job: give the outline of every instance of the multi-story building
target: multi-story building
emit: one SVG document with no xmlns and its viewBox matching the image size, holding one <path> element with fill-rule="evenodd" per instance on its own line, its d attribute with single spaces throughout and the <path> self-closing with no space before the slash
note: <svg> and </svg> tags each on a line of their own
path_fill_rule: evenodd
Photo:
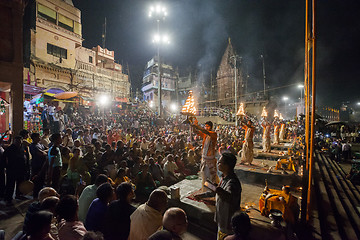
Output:
<svg viewBox="0 0 360 240">
<path fill-rule="evenodd" d="M 110 93 L 112 97 L 129 98 L 130 94 L 130 84 L 127 75 L 122 72 L 122 66 L 114 61 L 114 51 L 110 51 L 97 46 L 92 49 L 88 49 L 82 46 L 81 17 L 81 11 L 74 6 L 71 0 L 35 0 L 27 7 L 30 8 L 28 18 L 30 23 L 29 30 L 28 39 L 25 39 L 25 61 L 24 78 L 27 83 L 33 85 L 47 89 L 52 88 L 57 88 L 66 91 L 76 91 L 81 95 L 87 97 L 94 97 L 100 93 Z"/>
<path fill-rule="evenodd" d="M 158 100 L 159 75 L 158 68 L 158 64 L 157 57 L 153 57 L 147 64 L 144 71 L 142 88 L 143 96 L 143 100 L 148 102 L 152 102 L 154 107 L 159 105 Z M 178 76 L 176 71 L 169 64 L 161 63 L 161 75 L 162 87 L 161 91 L 162 95 L 162 107 L 166 108 L 172 103 L 170 102 L 176 101 L 176 84 Z"/>
</svg>

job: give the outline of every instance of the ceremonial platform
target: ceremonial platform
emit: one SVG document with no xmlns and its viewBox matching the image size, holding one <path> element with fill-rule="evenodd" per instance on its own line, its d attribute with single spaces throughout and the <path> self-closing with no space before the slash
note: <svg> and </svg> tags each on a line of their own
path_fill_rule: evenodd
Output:
<svg viewBox="0 0 360 240">
<path fill-rule="evenodd" d="M 198 201 L 194 200 L 193 195 L 199 192 L 201 185 L 201 179 L 188 180 L 186 179 L 170 187 L 171 188 L 180 188 L 180 200 L 169 199 L 169 207 L 181 207 L 186 213 L 189 221 L 188 232 L 202 239 L 211 240 L 216 239 L 217 227 L 216 223 L 214 222 L 215 204 L 215 199 L 208 199 L 208 201 Z M 259 199 L 264 189 L 264 185 L 258 185 L 245 183 L 239 175 L 242 186 L 241 208 L 248 208 L 248 213 L 251 219 L 252 229 L 250 235 L 252 239 L 260 239 L 264 240 L 269 239 L 279 239 L 279 237 L 283 235 L 283 230 L 273 227 L 269 218 L 261 215 L 258 209 L 259 207 Z M 293 192 L 295 196 L 301 194 Z M 271 189 L 275 187 L 270 184 Z"/>
</svg>

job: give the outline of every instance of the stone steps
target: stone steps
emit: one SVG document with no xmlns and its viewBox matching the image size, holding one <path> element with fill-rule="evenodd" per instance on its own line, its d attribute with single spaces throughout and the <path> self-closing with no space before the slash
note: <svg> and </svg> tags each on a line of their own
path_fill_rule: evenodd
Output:
<svg viewBox="0 0 360 240">
<path fill-rule="evenodd" d="M 358 197 L 358 192 L 355 191 L 352 183 L 345 179 L 345 175 L 341 168 L 337 163 L 326 156 L 317 152 L 316 154 L 314 168 L 314 193 L 316 197 L 317 212 L 320 220 L 321 235 L 323 239 L 360 239 L 360 216 L 357 207 L 359 204 Z"/>
</svg>

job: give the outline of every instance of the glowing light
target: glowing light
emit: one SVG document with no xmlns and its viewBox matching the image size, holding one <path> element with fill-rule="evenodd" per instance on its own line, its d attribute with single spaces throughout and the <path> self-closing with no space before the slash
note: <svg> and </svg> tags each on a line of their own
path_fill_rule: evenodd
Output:
<svg viewBox="0 0 360 240">
<path fill-rule="evenodd" d="M 278 111 L 276 109 L 274 112 L 274 118 L 278 118 L 279 116 Z"/>
<path fill-rule="evenodd" d="M 286 96 L 284 96 L 283 99 L 285 101 L 289 100 L 290 99 Z"/>
<path fill-rule="evenodd" d="M 283 117 L 281 113 L 280 114 L 279 119 L 282 120 L 283 120 Z"/>
<path fill-rule="evenodd" d="M 239 116 L 245 116 L 244 105 L 243 103 L 240 103 L 239 109 L 236 115 Z"/>
<path fill-rule="evenodd" d="M 170 108 L 172 112 L 176 112 L 178 109 L 178 105 L 176 103 L 172 103 L 170 106 Z"/>
<path fill-rule="evenodd" d="M 304 88 L 304 85 L 300 84 L 296 86 L 299 88 Z"/>
<path fill-rule="evenodd" d="M 268 114 L 266 110 L 266 108 L 264 105 L 261 116 L 262 117 L 266 118 Z"/>
<path fill-rule="evenodd" d="M 109 103 L 109 99 L 107 95 L 100 95 L 98 100 L 99 104 L 104 106 L 108 104 Z"/>
<path fill-rule="evenodd" d="M 154 103 L 155 102 L 151 101 L 149 103 L 150 108 L 154 107 Z"/>
<path fill-rule="evenodd" d="M 194 116 L 196 113 L 195 102 L 193 94 L 192 96 L 192 92 L 190 89 L 189 94 L 189 95 L 183 107 L 182 106 L 181 114 L 190 116 Z"/>
</svg>

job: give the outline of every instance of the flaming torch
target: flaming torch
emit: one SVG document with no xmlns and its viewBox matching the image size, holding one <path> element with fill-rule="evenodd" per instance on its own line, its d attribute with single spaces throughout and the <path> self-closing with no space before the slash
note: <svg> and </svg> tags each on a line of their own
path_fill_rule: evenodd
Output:
<svg viewBox="0 0 360 240">
<path fill-rule="evenodd" d="M 266 118 L 268 114 L 266 110 L 266 108 L 264 105 L 262 112 L 261 117 Z"/>
<path fill-rule="evenodd" d="M 240 116 L 241 121 L 245 115 L 244 106 L 244 104 L 242 103 L 240 103 L 239 109 L 237 113 L 236 112 L 236 116 Z"/>
<path fill-rule="evenodd" d="M 182 106 L 181 114 L 187 116 L 187 119 L 183 122 L 184 124 L 188 123 L 188 124 L 192 123 L 193 117 L 195 117 L 196 112 L 195 103 L 194 97 L 191 90 L 189 91 L 189 95 L 183 107 Z"/>
<path fill-rule="evenodd" d="M 283 117 L 281 113 L 280 112 L 279 120 L 283 121 L 281 120 L 283 120 Z"/>
<path fill-rule="evenodd" d="M 274 118 L 279 118 L 279 115 L 277 110 L 275 110 L 274 113 Z"/>
</svg>

